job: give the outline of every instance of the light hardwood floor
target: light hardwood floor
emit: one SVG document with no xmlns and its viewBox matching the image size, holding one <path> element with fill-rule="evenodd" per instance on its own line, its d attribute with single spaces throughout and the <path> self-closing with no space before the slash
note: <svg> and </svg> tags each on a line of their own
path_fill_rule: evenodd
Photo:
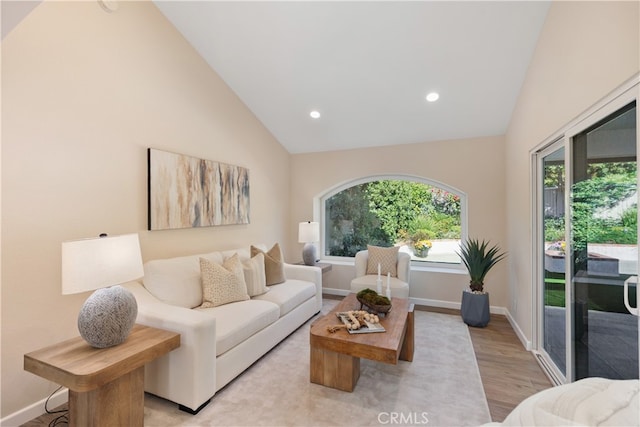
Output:
<svg viewBox="0 0 640 427">
<path fill-rule="evenodd" d="M 545 374 L 532 353 L 525 350 L 505 316 L 492 314 L 490 324 L 485 328 L 469 328 L 485 392 L 493 421 L 502 421 L 518 403 L 539 391 L 552 387 L 552 383 Z"/>
<path fill-rule="evenodd" d="M 532 353 L 525 349 L 505 316 L 492 314 L 490 322 L 485 328 L 469 327 L 470 334 L 492 419 L 495 422 L 500 422 L 523 400 L 539 391 L 552 387 L 552 384 L 535 359 Z M 415 308 L 460 316 L 459 310 L 441 309 L 421 306 Z"/>
</svg>

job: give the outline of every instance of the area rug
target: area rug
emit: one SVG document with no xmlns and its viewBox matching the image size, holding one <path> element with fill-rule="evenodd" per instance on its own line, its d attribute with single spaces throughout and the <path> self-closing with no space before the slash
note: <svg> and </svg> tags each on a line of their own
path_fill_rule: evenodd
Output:
<svg viewBox="0 0 640 427">
<path fill-rule="evenodd" d="M 399 361 L 397 366 L 361 359 L 361 375 L 353 393 L 345 392 L 310 383 L 309 378 L 309 326 L 313 319 L 305 324 L 241 375 L 216 394 L 209 405 L 195 416 L 179 411 L 176 404 L 148 394 L 145 397 L 145 426 L 372 426 L 389 425 L 472 426 L 483 424 L 491 420 L 472 345 L 467 327 L 458 316 L 421 311 L 415 311 L 415 350 L 413 362 Z M 327 312 L 338 302 L 326 299 L 322 312 Z"/>
</svg>

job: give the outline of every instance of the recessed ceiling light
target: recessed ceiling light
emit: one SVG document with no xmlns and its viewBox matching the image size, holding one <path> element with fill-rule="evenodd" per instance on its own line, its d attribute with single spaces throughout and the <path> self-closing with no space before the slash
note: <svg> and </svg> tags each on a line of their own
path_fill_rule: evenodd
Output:
<svg viewBox="0 0 640 427">
<path fill-rule="evenodd" d="M 426 100 L 430 102 L 434 102 L 439 99 L 439 94 L 435 92 L 432 92 L 428 94 L 427 93 Z"/>
<path fill-rule="evenodd" d="M 310 114 L 309 114 L 311 118 L 316 119 L 320 118 L 321 115 L 319 111 L 315 110 L 311 111 Z"/>
</svg>

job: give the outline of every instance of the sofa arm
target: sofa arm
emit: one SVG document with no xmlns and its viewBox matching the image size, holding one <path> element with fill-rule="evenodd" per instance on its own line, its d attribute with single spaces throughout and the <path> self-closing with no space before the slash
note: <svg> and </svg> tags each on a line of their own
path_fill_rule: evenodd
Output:
<svg viewBox="0 0 640 427">
<path fill-rule="evenodd" d="M 138 307 L 137 323 L 180 333 L 181 337 L 180 347 L 146 366 L 145 377 L 145 390 L 149 392 L 195 410 L 208 401 L 216 393 L 216 319 L 200 311 L 172 305 L 164 303 L 148 292 L 140 282 L 130 282 L 123 285 L 134 294 Z"/>
<path fill-rule="evenodd" d="M 301 280 L 311 282 L 316 285 L 316 293 L 317 309 L 319 312 L 322 308 L 322 271 L 320 267 L 284 263 L 284 272 L 287 279 Z"/>
<path fill-rule="evenodd" d="M 293 279 L 307 281 L 315 283 L 321 286 L 322 284 L 322 271 L 320 267 L 295 264 L 284 263 L 284 272 L 287 279 Z"/>
</svg>

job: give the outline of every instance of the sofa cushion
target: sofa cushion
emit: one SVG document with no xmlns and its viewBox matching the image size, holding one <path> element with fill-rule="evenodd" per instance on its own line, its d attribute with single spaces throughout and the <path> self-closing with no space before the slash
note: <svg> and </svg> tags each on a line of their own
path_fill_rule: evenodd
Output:
<svg viewBox="0 0 640 427">
<path fill-rule="evenodd" d="M 378 265 L 380 265 L 381 274 L 385 276 L 390 273 L 391 277 L 397 277 L 397 263 L 399 247 L 381 247 L 368 245 L 367 248 L 368 252 L 367 273 L 369 275 L 373 274 L 378 275 Z"/>
<path fill-rule="evenodd" d="M 216 318 L 216 356 L 221 355 L 269 325 L 275 322 L 279 317 L 279 309 L 277 305 L 267 301 L 261 301 L 252 299 L 233 303 L 212 308 L 197 308 Z"/>
<path fill-rule="evenodd" d="M 252 245 L 250 249 L 250 253 L 252 257 L 261 252 L 265 258 L 265 273 L 267 286 L 269 286 L 284 282 L 286 279 L 284 272 L 284 265 L 283 256 L 279 244 L 275 243 L 273 247 L 266 252 Z"/>
<path fill-rule="evenodd" d="M 264 261 L 264 254 L 260 253 L 248 260 L 247 260 L 242 263 L 243 266 L 244 276 L 248 294 L 252 297 L 265 293 L 270 290 L 266 285 L 266 281 Z"/>
<path fill-rule="evenodd" d="M 219 252 L 213 252 L 207 254 L 161 259 L 149 261 L 144 264 L 144 271 L 143 284 L 150 293 L 163 302 L 173 305 L 188 308 L 194 308 L 200 306 L 202 302 L 202 289 L 199 258 L 203 258 L 220 263 L 224 260 Z"/>
<path fill-rule="evenodd" d="M 257 300 L 268 301 L 277 304 L 280 310 L 280 317 L 285 315 L 307 300 L 316 296 L 316 288 L 315 284 L 310 282 L 292 279 L 289 279 L 283 283 L 271 286 L 268 293 L 254 297 L 253 300 Z"/>
<path fill-rule="evenodd" d="M 200 264 L 202 283 L 202 297 L 203 301 L 200 307 L 207 308 L 249 299 L 245 282 L 243 268 L 237 253 L 225 260 L 222 265 L 208 260 L 204 258 L 200 258 Z"/>
<path fill-rule="evenodd" d="M 237 248 L 239 249 L 227 250 L 221 252 L 222 255 L 225 259 L 234 255 L 235 254 L 237 254 L 242 262 L 246 261 L 246 260 L 250 259 L 250 252 L 248 248 Z M 262 245 L 256 245 L 256 247 L 260 247 Z"/>
<path fill-rule="evenodd" d="M 187 308 L 191 308 L 199 306 L 202 302 L 202 292 L 199 262 L 199 257 L 187 256 L 175 258 L 155 260 L 149 261 L 144 264 L 144 272 L 143 283 L 146 289 L 153 295 L 160 300 L 166 303 Z"/>
</svg>

